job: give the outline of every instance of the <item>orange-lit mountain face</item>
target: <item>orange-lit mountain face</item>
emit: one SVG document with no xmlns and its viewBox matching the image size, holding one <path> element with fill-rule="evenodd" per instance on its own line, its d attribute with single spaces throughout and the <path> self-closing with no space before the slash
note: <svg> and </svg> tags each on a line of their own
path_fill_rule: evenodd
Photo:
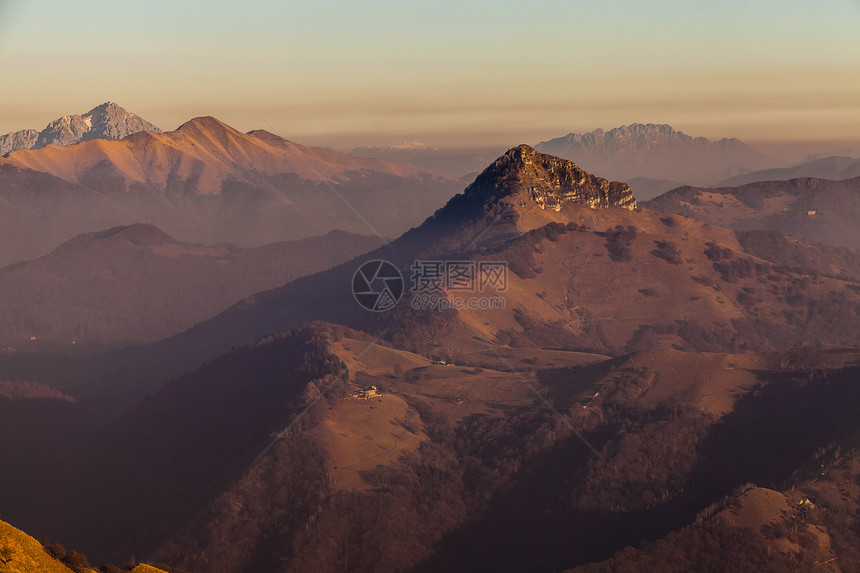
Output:
<svg viewBox="0 0 860 573">
<path fill-rule="evenodd" d="M 21 150 L 10 153 L 7 159 L 13 165 L 50 173 L 75 183 L 85 183 L 94 169 L 110 173 L 125 184 L 125 192 L 138 184 L 169 194 L 180 189 L 189 194 L 214 195 L 220 193 L 222 184 L 230 179 L 252 183 L 268 176 L 290 173 L 303 180 L 336 182 L 347 173 L 365 170 L 402 177 L 429 175 L 428 171 L 406 164 L 376 160 L 364 160 L 327 150 L 306 147 L 261 130 L 244 134 L 212 117 L 199 117 L 184 124 L 175 131 L 166 133 L 139 132 L 120 141 L 100 139 L 73 146 L 31 151 Z"/>
<path fill-rule="evenodd" d="M 80 233 L 136 223 L 153 223 L 180 240 L 206 243 L 227 242 L 250 246 L 323 234 L 334 229 L 392 237 L 421 222 L 461 187 L 455 178 L 406 164 L 372 159 L 359 159 L 332 151 L 301 146 L 264 131 L 243 134 L 211 117 L 193 119 L 171 133 L 140 132 L 120 140 L 97 139 L 74 145 L 15 151 L 0 160 L 0 264 L 39 256 Z"/>
</svg>

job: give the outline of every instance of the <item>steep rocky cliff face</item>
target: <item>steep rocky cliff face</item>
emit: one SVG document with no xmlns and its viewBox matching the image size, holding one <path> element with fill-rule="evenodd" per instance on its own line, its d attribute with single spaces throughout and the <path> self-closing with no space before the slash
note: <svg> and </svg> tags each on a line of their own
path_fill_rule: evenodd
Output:
<svg viewBox="0 0 860 573">
<path fill-rule="evenodd" d="M 135 114 L 129 112 L 113 102 L 107 102 L 95 108 L 83 117 L 90 122 L 91 130 L 84 136 L 84 140 L 99 138 L 108 139 L 119 139 L 138 132 L 161 133 L 159 128 Z"/>
<path fill-rule="evenodd" d="M 517 195 L 524 200 L 530 199 L 542 209 L 560 210 L 564 204 L 571 203 L 595 208 L 608 207 L 621 207 L 633 210 L 637 204 L 630 187 L 624 183 L 610 181 L 587 173 L 571 161 L 539 152 L 527 145 L 521 145 L 511 149 L 489 166 L 465 191 L 466 196 L 490 195 L 499 198 Z"/>
<path fill-rule="evenodd" d="M 34 145 L 36 140 L 39 135 L 38 131 L 34 129 L 28 129 L 10 133 L 0 136 L 0 156 L 16 149 L 31 149 Z"/>
</svg>

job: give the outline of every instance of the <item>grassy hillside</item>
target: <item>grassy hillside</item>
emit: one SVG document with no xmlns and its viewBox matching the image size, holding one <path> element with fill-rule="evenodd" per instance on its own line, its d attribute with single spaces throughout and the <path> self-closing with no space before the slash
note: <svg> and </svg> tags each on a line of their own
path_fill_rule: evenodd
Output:
<svg viewBox="0 0 860 573">
<path fill-rule="evenodd" d="M 167 571 L 144 563 L 138 564 L 124 570 L 112 565 L 108 565 L 98 568 L 90 565 L 85 556 L 75 551 L 68 552 L 59 544 L 44 545 L 22 531 L 3 521 L 0 521 L 0 573 L 120 573 L 125 570 L 134 573 L 173 573 L 174 570 Z"/>
<path fill-rule="evenodd" d="M 48 553 L 41 543 L 5 522 L 0 521 L 0 572 L 7 573 L 71 573 L 71 569 Z"/>
<path fill-rule="evenodd" d="M 858 323 L 858 284 L 770 263 L 680 229 L 685 220 L 665 216 L 655 224 L 647 218 L 619 213 L 618 222 L 628 218 L 643 225 L 604 227 L 551 223 L 472 256 L 478 260 L 504 260 L 509 268 L 504 308 L 419 313 L 404 304 L 384 318 L 394 325 L 388 336 L 393 341 L 427 353 L 482 347 L 479 337 L 504 346 L 563 349 L 614 355 L 661 346 L 691 351 L 727 352 L 772 350 L 803 343 L 855 344 L 860 338 Z M 604 214 L 602 224 L 614 221 Z"/>
<path fill-rule="evenodd" d="M 800 494 L 783 495 L 763 489 L 731 502 L 734 490 L 750 481 L 779 492 L 789 483 L 811 479 L 811 458 L 830 466 L 838 447 L 847 452 L 860 429 L 850 413 L 857 407 L 855 350 L 834 348 L 759 355 L 703 354 L 661 349 L 608 360 L 573 361 L 547 369 L 538 361 L 519 361 L 516 373 L 465 364 L 479 359 L 465 353 L 441 365 L 352 333 L 340 339 L 335 326 L 329 333 L 333 350 L 349 368 L 353 387 L 375 384 L 384 393 L 381 399 L 362 402 L 343 395 L 329 399 L 316 424 L 284 437 L 186 526 L 154 552 L 154 558 L 195 570 L 354 570 L 470 571 L 499 569 L 552 571 L 609 558 L 626 547 L 682 543 L 695 564 L 722 546 L 730 555 L 716 563 L 741 563 L 748 552 L 773 551 L 773 563 L 785 568 L 837 556 L 852 564 L 851 537 L 838 522 L 822 530 L 795 508 Z M 772 508 L 775 499 L 800 524 L 795 537 Z M 417 445 L 403 441 L 399 460 L 386 454 L 403 433 L 416 437 Z M 362 437 L 366 443 L 346 457 L 340 443 Z M 626 552 L 606 563 L 608 568 L 631 561 Z M 394 403 L 406 401 L 408 416 L 395 415 Z M 570 429 L 575 428 L 600 454 L 593 453 Z M 529 384 L 553 405 L 554 412 L 529 389 Z M 805 541 L 811 535 L 821 535 L 817 546 Z M 529 348 L 519 348 L 516 356 L 527 359 Z M 361 469 L 345 480 L 344 470 Z M 764 531 L 763 537 L 736 531 Z"/>
</svg>

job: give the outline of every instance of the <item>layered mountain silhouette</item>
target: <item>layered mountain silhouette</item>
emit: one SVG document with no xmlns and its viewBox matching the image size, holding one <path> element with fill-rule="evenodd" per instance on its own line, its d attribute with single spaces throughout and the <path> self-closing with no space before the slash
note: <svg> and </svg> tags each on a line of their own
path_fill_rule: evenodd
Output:
<svg viewBox="0 0 860 573">
<path fill-rule="evenodd" d="M 520 145 L 492 164 L 475 182 L 421 225 L 384 247 L 328 270 L 252 296 L 181 334 L 154 345 L 112 356 L 101 368 L 112 369 L 124 361 L 141 361 L 122 385 L 128 398 L 149 391 L 160 383 L 233 346 L 308 320 L 324 320 L 369 329 L 375 320 L 355 302 L 351 289 L 355 272 L 365 260 L 388 259 L 408 278 L 414 260 L 473 257 L 506 262 L 510 284 L 504 308 L 485 314 L 462 310 L 444 321 L 449 327 L 434 341 L 432 320 L 444 315 L 433 312 L 411 316 L 405 299 L 384 319 L 393 321 L 388 330 L 404 334 L 403 344 L 416 344 L 416 338 L 428 339 L 440 349 L 474 346 L 476 336 L 503 344 L 546 345 L 613 355 L 659 342 L 692 351 L 768 350 L 806 341 L 850 344 L 856 335 L 856 324 L 848 310 L 857 294 L 842 281 L 817 277 L 814 283 L 801 273 L 745 254 L 733 230 L 677 216 L 669 216 L 637 207 L 628 187 L 590 176 L 573 164 Z M 78 382 L 50 377 L 47 382 L 68 393 Z M 97 391 L 101 384 L 90 384 L 88 391 Z"/>
<path fill-rule="evenodd" d="M 675 189 L 647 202 L 645 206 L 667 213 L 674 213 L 743 231 L 762 230 L 776 231 L 820 243 L 857 250 L 860 246 L 860 230 L 856 224 L 860 211 L 860 178 L 836 181 L 805 177 L 783 181 L 763 181 L 735 187 L 706 188 L 686 187 Z"/>
<path fill-rule="evenodd" d="M 14 132 L 0 136 L 0 156 L 19 149 L 36 149 L 51 145 L 63 146 L 94 139 L 119 139 L 138 132 L 162 133 L 160 129 L 137 115 L 129 112 L 113 102 L 107 102 L 82 115 L 73 115 L 65 116 L 49 123 L 42 131 L 31 129 Z"/>
<path fill-rule="evenodd" d="M 313 320 L 338 321 L 360 327 L 363 315 L 349 293 L 352 277 L 361 260 L 388 259 L 409 275 L 408 267 L 416 258 L 441 259 L 468 256 L 505 261 L 510 269 L 506 308 L 486 314 L 460 311 L 447 340 L 436 341 L 443 346 L 469 345 L 475 329 L 487 340 L 530 346 L 538 336 L 550 336 L 543 344 L 613 354 L 637 347 L 640 336 L 657 333 L 685 350 L 765 350 L 812 340 L 835 343 L 853 341 L 858 332 L 852 315 L 804 307 L 802 323 L 785 317 L 800 311 L 787 301 L 787 295 L 799 289 L 804 277 L 770 262 L 746 255 L 732 230 L 689 219 L 635 208 L 635 200 L 627 185 L 592 177 L 571 163 L 520 145 L 496 161 L 469 186 L 423 224 L 382 249 L 322 274 L 256 296 L 180 337 L 233 344 L 234 337 L 277 330 L 281 325 Z M 839 281 L 824 279 L 804 287 L 803 297 L 822 298 L 848 309 L 856 294 Z"/>
<path fill-rule="evenodd" d="M 389 244 L 324 271 L 257 294 L 177 335 L 154 344 L 90 356 L 49 356 L 15 352 L 0 353 L 0 378 L 41 384 L 76 400 L 0 400 L 0 435 L 17 435 L 21 440 L 0 442 L 0 507 L 28 531 L 67 541 L 104 561 L 136 552 L 194 571 L 455 571 L 500 570 L 557 571 L 602 561 L 595 570 L 646 570 L 648 562 L 699 570 L 714 562 L 729 571 L 768 562 L 781 569 L 838 559 L 845 568 L 857 563 L 857 519 L 849 510 L 860 470 L 853 445 L 856 437 L 859 284 L 749 255 L 733 229 L 640 206 L 628 185 L 592 175 L 577 164 L 521 145 L 503 154 L 433 215 Z M 439 297 L 503 298 L 503 306 L 424 309 L 412 277 L 415 261 L 505 264 L 506 282 L 481 291 L 446 288 Z M 387 260 L 404 275 L 405 295 L 389 312 L 363 310 L 351 292 L 356 272 L 365 262 Z M 140 229 L 143 242 L 168 240 L 152 229 Z M 797 254 L 792 240 L 780 245 L 783 261 Z M 801 503 L 804 496 L 829 509 L 818 513 Z"/>
<path fill-rule="evenodd" d="M 152 225 L 136 224 L 78 236 L 40 259 L 15 264 L 0 270 L 0 347 L 36 348 L 74 346 L 77 350 L 155 341 L 176 334 L 213 315 L 250 294 L 281 285 L 303 275 L 318 272 L 380 246 L 382 242 L 379 238 L 334 231 L 320 237 L 276 243 L 256 248 L 243 248 L 228 244 L 210 246 L 182 243 Z"/>
<path fill-rule="evenodd" d="M 665 124 L 632 124 L 605 131 L 599 128 L 584 134 L 574 133 L 539 143 L 536 147 L 539 151 L 574 160 L 585 169 L 615 179 L 626 181 L 636 178 L 640 179 L 681 181 L 690 184 L 711 184 L 741 173 L 773 166 L 775 161 L 752 149 L 738 139 L 728 138 L 712 141 L 702 137 L 692 137 Z"/>
<path fill-rule="evenodd" d="M 742 175 L 735 176 L 719 183 L 717 187 L 739 186 L 760 181 L 780 181 L 806 177 L 835 180 L 842 180 L 860 177 L 860 159 L 855 157 L 839 156 L 828 156 L 805 161 L 790 167 L 775 168 L 756 171 Z"/>
<path fill-rule="evenodd" d="M 247 247 L 323 234 L 334 229 L 392 237 L 421 222 L 461 187 L 455 178 L 406 164 L 352 157 L 332 151 L 305 147 L 260 130 L 244 134 L 208 116 L 191 120 L 172 133 L 137 133 L 121 140 L 98 139 L 68 146 L 14 151 L 0 161 L 0 264 L 41 256 L 77 234 L 136 223 L 151 223 L 183 241 L 211 244 L 228 241 Z"/>
</svg>

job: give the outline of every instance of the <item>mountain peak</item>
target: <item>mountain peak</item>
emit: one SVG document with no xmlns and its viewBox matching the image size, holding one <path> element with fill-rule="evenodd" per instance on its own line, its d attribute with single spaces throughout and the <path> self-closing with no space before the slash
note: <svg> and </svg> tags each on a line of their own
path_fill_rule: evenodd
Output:
<svg viewBox="0 0 860 573">
<path fill-rule="evenodd" d="M 137 115 L 129 112 L 115 103 L 109 101 L 94 108 L 83 115 L 66 115 L 51 122 L 42 131 L 24 130 L 0 136 L 0 156 L 19 149 L 37 149 L 50 145 L 64 146 L 94 139 L 120 139 L 138 132 L 161 133 L 160 129 Z"/>
<path fill-rule="evenodd" d="M 126 242 L 139 246 L 151 246 L 177 243 L 177 240 L 170 236 L 155 225 L 143 223 L 136 223 L 126 226 L 119 226 L 106 230 L 84 235 L 96 240 L 104 240 Z"/>
<path fill-rule="evenodd" d="M 119 139 L 138 132 L 161 133 L 159 128 L 135 114 L 129 112 L 117 104 L 109 101 L 94 108 L 82 117 L 90 126 L 90 130 L 84 135 L 83 140 L 98 139 Z"/>
<path fill-rule="evenodd" d="M 207 142 L 211 143 L 216 141 L 220 145 L 224 145 L 227 141 L 234 140 L 246 140 L 249 136 L 244 134 L 214 117 L 210 116 L 202 116 L 196 117 L 182 124 L 177 130 L 177 132 L 199 143 Z"/>
<path fill-rule="evenodd" d="M 198 116 L 182 124 L 177 130 L 181 132 L 184 131 L 203 130 L 210 131 L 215 130 L 217 131 L 230 130 L 234 129 L 216 118 L 212 116 Z"/>
<path fill-rule="evenodd" d="M 155 247 L 165 245 L 179 244 L 178 241 L 153 224 L 141 223 L 134 223 L 129 225 L 118 226 L 104 230 L 93 232 L 82 233 L 58 246 L 54 252 L 64 254 L 96 249 L 113 248 L 120 246 L 130 247 L 134 249 Z"/>
<path fill-rule="evenodd" d="M 551 209 L 558 211 L 568 202 L 593 207 L 622 207 L 633 210 L 636 206 L 636 201 L 629 186 L 620 182 L 614 182 L 589 174 L 577 166 L 574 162 L 539 152 L 528 145 L 522 144 L 509 150 L 484 170 L 465 191 L 466 196 L 484 195 L 498 198 L 523 193 L 542 209 Z"/>
<path fill-rule="evenodd" d="M 95 107 L 86 114 L 90 116 L 113 111 L 119 111 L 127 113 L 127 111 L 123 108 L 114 102 L 109 101 Z"/>
</svg>

